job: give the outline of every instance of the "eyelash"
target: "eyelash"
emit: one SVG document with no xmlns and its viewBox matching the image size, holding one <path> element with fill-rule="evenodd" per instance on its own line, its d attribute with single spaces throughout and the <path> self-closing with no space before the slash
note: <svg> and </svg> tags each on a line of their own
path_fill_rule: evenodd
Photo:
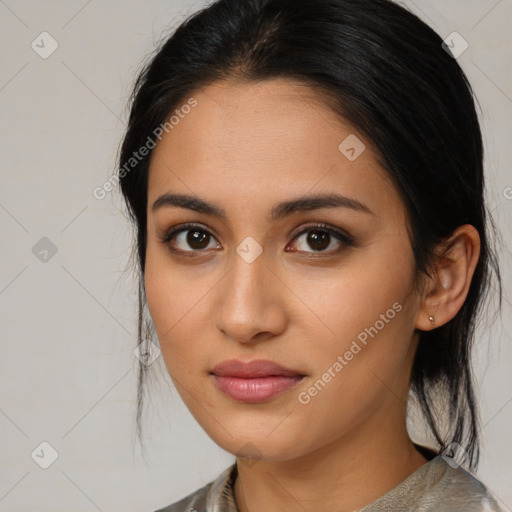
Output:
<svg viewBox="0 0 512 512">
<path fill-rule="evenodd" d="M 327 233 L 334 236 L 338 241 L 342 242 L 342 246 L 338 249 L 327 251 L 312 251 L 312 254 L 324 255 L 322 254 L 330 255 L 337 254 L 346 247 L 351 247 L 355 246 L 353 238 L 336 228 L 324 223 L 318 223 L 313 225 L 308 226 L 294 235 L 292 241 L 304 234 L 315 230 Z M 211 233 L 201 225 L 192 223 L 185 223 L 173 228 L 158 237 L 164 245 L 165 244 L 172 253 L 180 253 L 187 257 L 197 257 L 197 253 L 203 253 L 208 250 L 195 250 L 185 251 L 171 247 L 170 243 L 176 234 L 184 231 L 193 230 L 200 231 L 208 234 L 213 237 Z M 305 252 L 309 255 L 310 251 L 287 251 L 290 252 Z M 310 256 L 314 258 L 319 256 Z"/>
</svg>

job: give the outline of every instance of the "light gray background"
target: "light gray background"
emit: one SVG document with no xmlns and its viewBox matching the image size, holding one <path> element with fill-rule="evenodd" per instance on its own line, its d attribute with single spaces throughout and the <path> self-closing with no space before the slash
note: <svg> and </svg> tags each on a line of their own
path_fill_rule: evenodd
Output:
<svg viewBox="0 0 512 512">
<path fill-rule="evenodd" d="M 234 460 L 205 435 L 183 405 L 164 370 L 152 394 L 152 406 L 145 420 L 147 457 L 144 461 L 134 435 L 134 421 L 137 360 L 134 356 L 136 326 L 136 288 L 129 273 L 123 273 L 131 249 L 131 229 L 120 212 L 121 204 L 117 191 L 100 202 L 91 193 L 114 172 L 116 153 L 125 127 L 127 98 L 142 60 L 170 27 L 174 27 L 204 2 L 181 0 L 122 1 L 118 0 L 40 1 L 0 0 L 0 50 L 1 170 L 0 217 L 2 236 L 0 288 L 1 322 L 0 426 L 1 436 L 0 511 L 151 511 L 174 501 L 210 481 Z M 512 0 L 411 0 L 402 2 L 445 37 L 457 30 L 470 44 L 458 60 L 467 73 L 482 106 L 486 148 L 489 203 L 509 249 L 512 222 L 511 123 L 512 104 L 511 45 Z M 481 329 L 481 343 L 477 352 L 477 373 L 481 403 L 484 447 L 479 476 L 500 500 L 504 510 L 512 510 L 511 462 L 511 309 L 505 303 L 503 321 Z M 43 30 L 49 32 L 59 45 L 54 54 L 43 60 L 30 46 Z M 59 251 L 45 263 L 36 258 L 31 249 L 43 237 L 49 238 Z M 33 451 L 48 457 L 51 449 L 37 448 L 45 440 L 58 452 L 58 459 L 44 470 L 30 457 Z M 501 253 L 505 288 L 511 285 L 510 251 L 504 248 Z"/>
</svg>

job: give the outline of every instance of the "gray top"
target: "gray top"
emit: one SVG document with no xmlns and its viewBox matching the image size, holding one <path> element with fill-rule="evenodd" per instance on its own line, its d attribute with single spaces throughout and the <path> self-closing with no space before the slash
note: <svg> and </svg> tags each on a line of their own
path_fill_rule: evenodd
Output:
<svg viewBox="0 0 512 512">
<path fill-rule="evenodd" d="M 496 501 L 482 483 L 459 466 L 455 467 L 439 455 L 422 466 L 394 488 L 370 504 L 364 507 L 358 512 L 382 512 L 386 511 L 405 512 L 502 512 Z M 154 512 L 238 512 L 235 501 L 233 487 L 237 474 L 236 463 L 223 471 L 216 479 L 177 502 Z"/>
</svg>

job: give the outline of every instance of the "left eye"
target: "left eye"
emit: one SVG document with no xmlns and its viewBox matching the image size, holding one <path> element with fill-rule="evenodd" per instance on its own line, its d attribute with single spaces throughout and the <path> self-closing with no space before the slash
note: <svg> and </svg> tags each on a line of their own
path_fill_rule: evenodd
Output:
<svg viewBox="0 0 512 512">
<path fill-rule="evenodd" d="M 297 241 L 298 248 L 297 251 L 308 252 L 335 252 L 340 249 L 345 245 L 351 245 L 351 240 L 347 237 L 336 231 L 328 229 L 322 229 L 313 227 L 301 232 L 293 239 Z M 335 246 L 337 241 L 338 248 L 332 248 L 333 242 Z M 308 251 L 307 247 L 313 248 L 313 251 Z M 331 250 L 327 250 L 330 246 Z"/>
</svg>

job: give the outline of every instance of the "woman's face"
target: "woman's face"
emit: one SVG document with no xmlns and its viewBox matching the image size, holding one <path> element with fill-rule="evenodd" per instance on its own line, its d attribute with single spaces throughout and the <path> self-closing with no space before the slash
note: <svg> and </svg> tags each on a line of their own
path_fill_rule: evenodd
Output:
<svg viewBox="0 0 512 512">
<path fill-rule="evenodd" d="M 360 433 L 384 431 L 386 426 L 402 422 L 416 340 L 414 335 L 420 300 L 414 290 L 414 260 L 407 232 L 405 206 L 377 160 L 369 141 L 325 106 L 310 88 L 287 80 L 273 80 L 256 84 L 216 83 L 192 95 L 197 102 L 193 108 L 183 108 L 153 152 L 149 178 L 145 283 L 148 307 L 156 329 L 165 364 L 185 404 L 209 436 L 228 452 L 274 460 L 290 460 Z M 265 365 L 267 377 L 237 378 L 233 370 L 223 377 L 212 373 L 217 364 L 230 360 L 248 361 L 267 360 L 293 371 L 291 375 L 278 377 Z M 277 205 L 319 196 L 332 196 L 327 205 L 308 201 L 289 207 Z M 194 223 L 165 243 L 160 237 L 185 223 Z M 198 201 L 177 206 L 177 195 L 186 195 Z M 166 193 L 176 197 L 161 201 L 156 209 L 153 204 Z M 203 202 L 213 206 L 209 211 L 197 207 Z"/>
</svg>

